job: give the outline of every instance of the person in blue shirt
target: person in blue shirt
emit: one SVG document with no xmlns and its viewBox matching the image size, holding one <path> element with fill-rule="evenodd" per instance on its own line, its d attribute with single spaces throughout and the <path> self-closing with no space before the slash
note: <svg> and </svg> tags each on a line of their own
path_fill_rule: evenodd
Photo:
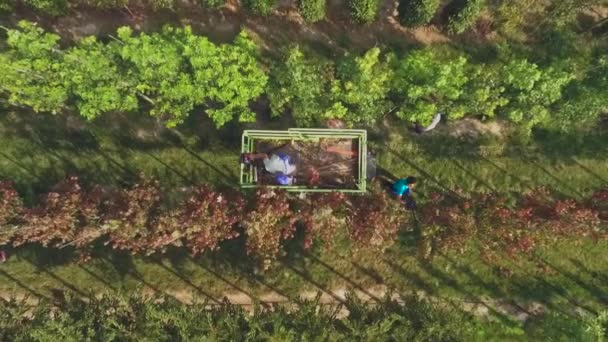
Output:
<svg viewBox="0 0 608 342">
<path fill-rule="evenodd" d="M 394 182 L 391 186 L 391 192 L 395 195 L 402 201 L 403 199 L 408 207 L 413 208 L 415 205 L 411 197 L 411 192 L 415 186 L 417 181 L 416 177 L 408 176 L 408 177 L 400 179 Z"/>
</svg>

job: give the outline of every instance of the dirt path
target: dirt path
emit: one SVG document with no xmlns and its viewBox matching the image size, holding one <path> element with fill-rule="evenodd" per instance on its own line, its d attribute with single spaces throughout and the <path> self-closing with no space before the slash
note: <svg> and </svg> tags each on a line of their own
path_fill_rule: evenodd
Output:
<svg viewBox="0 0 608 342">
<path fill-rule="evenodd" d="M 329 0 L 327 19 L 314 24 L 306 24 L 298 12 L 295 0 L 282 0 L 272 15 L 265 17 L 255 15 L 242 9 L 236 0 L 231 0 L 220 9 L 205 9 L 195 0 L 185 0 L 179 2 L 174 10 L 165 10 L 153 11 L 146 7 L 134 5 L 120 9 L 102 10 L 87 8 L 73 8 L 68 15 L 55 18 L 41 16 L 24 8 L 17 9 L 14 13 L 4 18 L 0 18 L 0 23 L 11 26 L 21 19 L 36 21 L 45 27 L 58 33 L 67 41 L 90 35 L 105 36 L 115 32 L 116 28 L 122 26 L 131 26 L 138 30 L 153 31 L 165 24 L 182 25 L 191 25 L 196 32 L 206 35 L 215 41 L 222 42 L 230 41 L 240 30 L 245 29 L 253 35 L 266 49 L 271 50 L 296 42 L 318 45 L 335 53 L 350 50 L 365 50 L 377 45 L 390 45 L 400 48 L 449 41 L 438 29 L 433 26 L 413 30 L 402 27 L 395 18 L 397 5 L 396 0 L 384 0 L 377 21 L 366 25 L 355 23 L 349 17 L 345 0 Z"/>
<path fill-rule="evenodd" d="M 370 305 L 374 305 L 384 299 L 390 293 L 392 300 L 404 303 L 400 296 L 390 292 L 386 286 L 380 285 L 362 290 L 355 290 L 344 288 L 338 288 L 326 291 L 303 291 L 298 298 L 290 298 L 273 291 L 254 297 L 243 292 L 226 292 L 223 296 L 214 298 L 200 296 L 194 291 L 184 289 L 167 291 L 163 294 L 173 297 L 183 303 L 188 304 L 195 302 L 205 302 L 209 305 L 218 305 L 226 301 L 232 304 L 241 306 L 249 311 L 253 310 L 254 305 L 258 304 L 267 307 L 278 305 L 290 307 L 296 305 L 297 300 L 304 300 L 313 301 L 319 296 L 318 304 L 326 306 L 336 306 L 346 303 L 347 294 L 354 294 L 363 302 Z M 461 298 L 453 298 L 433 297 L 419 290 L 416 295 L 422 298 L 426 298 L 442 306 L 459 308 L 480 317 L 508 317 L 523 323 L 531 317 L 542 315 L 548 308 L 542 303 L 534 301 L 526 303 L 519 303 L 506 299 L 484 298 L 469 300 Z M 25 300 L 28 304 L 36 305 L 37 299 L 24 293 L 1 293 L 0 298 L 6 299 L 15 298 L 19 300 Z M 338 313 L 339 318 L 347 316 L 349 312 L 344 305 Z M 151 295 L 155 293 L 153 289 L 145 287 L 141 291 L 146 295 Z M 53 291 L 54 298 L 61 297 L 63 292 L 60 288 Z"/>
</svg>

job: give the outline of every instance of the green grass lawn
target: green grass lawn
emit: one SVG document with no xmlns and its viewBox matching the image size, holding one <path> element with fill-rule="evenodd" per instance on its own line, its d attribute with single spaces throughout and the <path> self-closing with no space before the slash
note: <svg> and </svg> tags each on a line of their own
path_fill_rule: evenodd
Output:
<svg viewBox="0 0 608 342">
<path fill-rule="evenodd" d="M 92 292 L 132 290 L 144 287 L 164 291 L 189 291 L 202 297 L 219 297 L 226 292 L 244 292 L 255 297 L 272 290 L 292 297 L 304 290 L 320 290 L 343 287 L 362 289 L 373 285 L 384 284 L 399 291 L 422 290 L 435 296 L 475 300 L 486 297 L 518 301 L 538 301 L 561 310 L 567 306 L 578 306 L 595 310 L 608 302 L 608 256 L 606 243 L 582 242 L 576 245 L 562 245 L 543 251 L 530 260 L 502 260 L 503 267 L 510 270 L 510 276 L 484 263 L 476 252 L 438 256 L 430 263 L 419 260 L 412 233 L 404 233 L 400 241 L 384 255 L 370 254 L 343 248 L 305 253 L 293 247 L 277 267 L 264 274 L 258 273 L 246 256 L 241 241 L 228 242 L 221 251 L 195 259 L 176 249 L 164 257 L 144 258 L 109 252 L 102 248 L 97 257 L 83 265 L 76 264 L 68 251 L 54 251 L 33 247 L 19 249 L 7 263 L 0 265 L 0 292 L 48 296 L 53 288 L 66 288 L 85 294 Z M 208 183 L 235 187 L 237 180 L 239 138 L 242 127 L 232 126 L 220 131 L 209 129 L 206 122 L 193 122 L 179 132 L 159 129 L 153 121 L 138 122 L 132 118 L 120 117 L 85 125 L 47 116 L 18 117 L 0 113 L 0 179 L 11 179 L 32 204 L 37 196 L 68 175 L 79 175 L 85 182 L 112 185 L 131 184 L 140 173 L 158 178 L 167 192 L 193 184 Z M 380 166 L 396 176 L 415 174 L 422 180 L 415 193 L 422 199 L 431 191 L 451 191 L 460 187 L 465 194 L 478 191 L 494 191 L 516 195 L 540 186 L 548 187 L 567 196 L 582 196 L 608 184 L 608 137 L 599 133 L 580 136 L 537 134 L 525 144 L 508 139 L 466 141 L 434 135 L 420 137 L 402 133 L 406 128 L 396 125 L 388 132 L 370 135 Z"/>
</svg>

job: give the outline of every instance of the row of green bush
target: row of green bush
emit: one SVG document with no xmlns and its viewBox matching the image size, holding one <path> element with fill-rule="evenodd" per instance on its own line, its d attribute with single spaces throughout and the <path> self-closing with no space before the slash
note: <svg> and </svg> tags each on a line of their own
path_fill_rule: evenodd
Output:
<svg viewBox="0 0 608 342">
<path fill-rule="evenodd" d="M 347 55 L 335 61 L 296 46 L 286 50 L 281 58 L 270 60 L 266 69 L 261 65 L 255 44 L 242 32 L 232 44 L 217 45 L 185 28 L 165 27 L 162 32 L 136 35 L 125 26 L 106 43 L 89 36 L 66 48 L 61 48 L 58 35 L 47 33 L 29 22 L 21 22 L 18 29 L 8 31 L 7 49 L 0 54 L 0 81 L 5 97 L 11 105 L 31 108 L 38 112 L 60 113 L 74 110 L 90 120 L 108 112 L 146 111 L 172 126 L 179 124 L 190 114 L 202 108 L 218 127 L 235 118 L 241 121 L 255 121 L 256 115 L 248 106 L 264 94 L 268 97 L 273 116 L 291 113 L 300 126 L 321 125 L 326 119 L 342 119 L 350 125 L 372 125 L 389 112 L 411 123 L 427 124 L 439 111 L 454 120 L 469 115 L 487 118 L 500 116 L 527 127 L 540 125 L 564 127 L 596 121 L 608 101 L 608 60 L 601 53 L 606 49 L 561 50 L 546 57 L 517 54 L 502 45 L 493 57 L 479 63 L 474 57 L 445 46 L 435 46 L 411 51 L 401 56 L 374 48 L 361 55 Z"/>
<path fill-rule="evenodd" d="M 562 0 L 545 3 L 525 4 L 521 0 L 504 2 L 497 6 L 490 4 L 485 0 L 453 0 L 448 2 L 439 19 L 444 23 L 448 33 L 462 33 L 474 25 L 483 11 L 487 11 L 501 25 L 501 30 L 508 35 L 512 35 L 514 31 L 521 30 L 529 17 L 543 17 L 542 21 L 537 25 L 559 27 L 574 22 L 577 14 L 583 10 L 601 4 L 603 0 Z M 83 6 L 103 9 L 120 8 L 130 5 L 131 0 L 0 0 L 0 11 L 11 11 L 22 4 L 47 15 L 56 16 L 68 14 L 69 9 Z M 426 25 L 439 14 L 441 0 L 399 0 L 399 17 L 402 24 L 409 27 L 416 27 Z M 348 5 L 352 18 L 356 21 L 362 23 L 370 23 L 377 19 L 382 4 L 380 0 L 349 0 Z M 308 22 L 313 23 L 324 19 L 326 15 L 327 0 L 298 0 L 297 4 L 303 18 Z M 243 0 L 243 5 L 253 13 L 261 15 L 269 15 L 278 4 L 278 0 Z M 177 0 L 142 0 L 145 5 L 155 10 L 164 9 L 174 10 L 178 5 Z M 225 0 L 199 0 L 202 6 L 210 8 L 216 8 L 224 5 Z"/>
<path fill-rule="evenodd" d="M 83 300 L 70 292 L 59 295 L 54 301 L 44 300 L 32 306 L 23 300 L 4 300 L 0 308 L 0 339 L 4 341 L 201 341 L 447 341 L 481 341 L 491 339 L 519 339 L 525 332 L 530 339 L 601 341 L 608 331 L 608 314 L 569 317 L 565 314 L 551 313 L 536 319 L 525 331 L 520 324 L 492 322 L 471 315 L 456 308 L 411 296 L 402 296 L 400 302 L 385 298 L 370 306 L 349 294 L 341 307 L 349 310 L 345 316 L 339 316 L 340 308 L 325 307 L 316 299 L 312 301 L 298 301 L 297 308 L 280 306 L 267 308 L 257 304 L 252 314 L 241 307 L 225 303 L 210 305 L 204 303 L 184 304 L 172 297 L 158 295 L 152 296 L 107 294 Z"/>
</svg>

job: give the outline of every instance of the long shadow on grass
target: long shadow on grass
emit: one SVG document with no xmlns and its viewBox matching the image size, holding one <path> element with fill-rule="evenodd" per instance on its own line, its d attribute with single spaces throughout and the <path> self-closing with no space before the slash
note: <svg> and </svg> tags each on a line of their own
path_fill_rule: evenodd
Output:
<svg viewBox="0 0 608 342">
<path fill-rule="evenodd" d="M 52 272 L 48 270 L 44 264 L 41 265 L 32 260 L 28 258 L 24 258 L 25 260 L 36 268 L 37 272 L 42 273 L 46 275 L 60 283 L 65 287 L 83 297 L 88 297 L 86 298 L 93 296 L 89 291 L 88 293 L 77 287 L 73 284 L 58 276 Z"/>
<path fill-rule="evenodd" d="M 540 170 L 545 174 L 551 178 L 558 184 L 566 189 L 570 192 L 580 197 L 583 197 L 583 194 L 576 189 L 566 183 L 563 178 L 560 178 L 550 172 L 536 161 L 528 157 L 523 158 L 530 164 L 534 166 Z M 554 188 L 556 192 L 563 194 L 558 188 Z"/>
<path fill-rule="evenodd" d="M 250 298 L 261 303 L 264 307 L 268 307 L 268 304 L 263 302 L 256 296 L 252 293 L 242 288 L 227 278 L 223 276 L 218 272 L 189 256 L 191 262 L 195 264 L 203 270 L 211 274 L 215 277 L 228 285 L 233 289 L 239 292 L 244 294 Z"/>
<path fill-rule="evenodd" d="M 474 302 L 482 305 L 488 309 L 492 314 L 500 319 L 505 322 L 510 322 L 511 320 L 509 316 L 496 310 L 496 309 L 486 303 L 485 301 L 477 299 L 477 295 L 467 290 L 460 284 L 449 275 L 439 270 L 434 266 L 428 262 L 421 262 L 420 265 L 423 270 L 428 274 L 434 278 L 438 280 L 444 285 L 453 289 L 462 294 L 467 298 L 474 301 Z"/>
<path fill-rule="evenodd" d="M 549 262 L 548 260 L 544 259 L 542 263 L 564 276 L 573 282 L 593 296 L 596 300 L 604 305 L 608 305 L 608 294 L 606 290 L 582 280 L 577 276 L 572 273 L 565 270 Z"/>
<path fill-rule="evenodd" d="M 335 294 L 329 289 L 317 281 L 313 279 L 313 277 L 309 273 L 304 270 L 300 270 L 291 265 L 285 263 L 281 263 L 286 267 L 299 276 L 304 280 L 314 286 L 319 290 L 324 293 L 328 295 L 338 302 L 345 305 L 348 303 L 340 297 Z"/>
<path fill-rule="evenodd" d="M 168 170 L 174 173 L 178 176 L 183 180 L 185 184 L 191 185 L 195 184 L 195 182 L 193 178 L 186 175 L 177 169 L 168 164 L 161 159 L 157 157 L 153 154 L 147 151 L 144 151 L 144 153 L 157 162 L 162 165 Z"/>
<path fill-rule="evenodd" d="M 561 286 L 548 281 L 540 276 L 532 274 L 527 268 L 525 270 L 521 265 L 513 263 L 513 267 L 518 268 L 525 274 L 525 277 L 520 278 L 520 281 L 511 280 L 512 286 L 517 289 L 519 294 L 533 300 L 537 300 L 541 301 L 550 308 L 560 312 L 568 316 L 572 316 L 572 314 L 563 308 L 563 305 L 557 305 L 551 302 L 551 298 L 555 296 L 561 297 L 574 307 L 578 307 L 590 312 L 595 312 L 593 308 L 580 303 L 573 298 L 568 292 L 568 290 Z M 537 295 L 533 295 L 536 291 Z M 541 286 L 536 286 L 537 283 Z M 532 282 L 533 279 L 536 283 Z"/>
<path fill-rule="evenodd" d="M 216 166 L 202 158 L 202 157 L 188 147 L 183 144 L 182 148 L 196 159 L 218 174 L 222 177 L 225 183 L 230 184 L 234 184 L 238 182 L 238 178 L 235 173 L 231 171 L 227 172 L 222 171 Z M 235 155 L 235 159 L 238 158 L 238 155 Z"/>
<path fill-rule="evenodd" d="M 49 300 L 51 299 L 49 297 L 38 292 L 20 280 L 12 276 L 6 272 L 4 270 L 0 269 L 0 275 L 11 281 L 16 284 L 21 288 L 32 294 L 37 297 L 42 298 Z"/>
<path fill-rule="evenodd" d="M 377 302 L 381 302 L 381 299 L 371 293 L 366 289 L 331 266 L 318 258 L 312 254 L 306 253 L 305 256 L 309 259 L 319 264 L 348 283 L 355 288 L 364 293 L 368 296 L 373 299 Z"/>
<path fill-rule="evenodd" d="M 506 300 L 508 300 L 508 304 L 529 315 L 533 315 L 527 309 L 518 304 L 513 298 L 509 298 L 510 296 L 502 290 L 495 284 L 488 282 L 484 281 L 481 277 L 474 273 L 470 267 L 462 266 L 453 259 L 446 255 L 441 252 L 441 256 L 458 270 L 464 274 L 475 283 L 476 286 L 482 286 L 487 290 L 491 292 L 494 297 Z"/>
<path fill-rule="evenodd" d="M 95 279 L 109 288 L 114 292 L 117 292 L 117 289 L 108 281 L 92 271 L 82 265 L 77 266 L 85 272 Z"/>
<path fill-rule="evenodd" d="M 186 278 L 185 276 L 171 268 L 167 266 L 160 261 L 156 263 L 164 269 L 170 273 L 171 273 L 180 279 L 186 284 L 193 288 L 198 293 L 209 300 L 217 304 L 220 304 L 220 301 L 219 301 L 211 294 L 205 291 Z"/>
<path fill-rule="evenodd" d="M 464 198 L 457 193 L 442 183 L 435 177 L 423 169 L 419 166 L 415 164 L 406 157 L 401 155 L 397 152 L 391 149 L 387 149 L 388 152 L 396 156 L 402 160 L 406 164 L 410 166 L 414 169 L 419 173 L 425 177 L 425 181 L 429 181 L 435 184 L 450 194 L 450 195 L 462 200 Z"/>
<path fill-rule="evenodd" d="M 500 166 L 488 158 L 480 155 L 479 158 L 480 160 L 484 161 L 489 164 L 493 167 L 502 172 L 507 176 L 517 181 L 523 186 L 529 190 L 532 191 L 535 189 L 528 183 L 530 182 L 526 181 L 520 177 L 508 171 L 504 168 Z"/>
<path fill-rule="evenodd" d="M 450 160 L 455 166 L 463 171 L 463 172 L 471 177 L 476 180 L 485 187 L 493 192 L 496 192 L 497 190 L 484 180 L 466 168 L 459 162 L 455 159 L 450 159 Z"/>
<path fill-rule="evenodd" d="M 601 184 L 608 184 L 608 179 L 604 178 L 587 167 L 581 163 L 574 157 L 570 158 L 570 159 L 573 163 L 577 165 L 586 172 L 591 175 L 595 178 L 600 181 Z"/>
<path fill-rule="evenodd" d="M 579 270 L 587 274 L 591 277 L 595 279 L 597 279 L 601 282 L 608 285 L 608 276 L 605 274 L 595 271 L 593 271 L 587 268 L 583 263 L 578 260 L 570 258 L 569 261 Z"/>
</svg>

